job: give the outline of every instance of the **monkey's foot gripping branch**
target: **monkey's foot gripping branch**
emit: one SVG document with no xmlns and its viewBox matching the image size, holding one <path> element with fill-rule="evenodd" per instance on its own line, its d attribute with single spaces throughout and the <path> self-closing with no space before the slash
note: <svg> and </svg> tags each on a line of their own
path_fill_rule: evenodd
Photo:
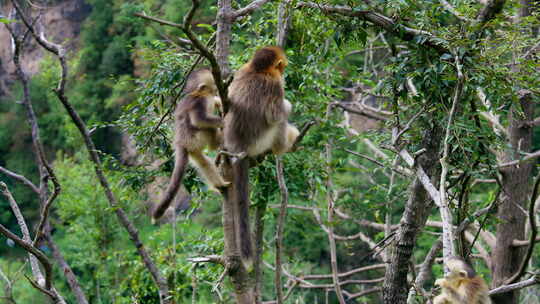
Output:
<svg viewBox="0 0 540 304">
<path fill-rule="evenodd" d="M 243 151 L 245 152 L 234 153 L 222 150 L 221 149 L 218 153 L 217 158 L 219 158 L 223 156 L 227 156 L 231 158 L 233 164 L 240 160 L 241 160 L 247 157 L 247 152 Z"/>
</svg>

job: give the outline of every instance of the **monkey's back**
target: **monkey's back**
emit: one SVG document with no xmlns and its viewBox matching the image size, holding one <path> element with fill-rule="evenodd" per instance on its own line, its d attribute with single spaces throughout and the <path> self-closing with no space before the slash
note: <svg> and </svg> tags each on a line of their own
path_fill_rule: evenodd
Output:
<svg viewBox="0 0 540 304">
<path fill-rule="evenodd" d="M 281 81 L 273 78 L 263 73 L 257 73 L 244 69 L 240 69 L 236 74 L 229 88 L 229 98 L 231 102 L 229 110 L 225 118 L 225 126 L 224 130 L 225 140 L 225 145 L 228 150 L 235 152 L 246 151 L 250 145 L 252 145 L 272 127 L 274 123 L 268 120 L 269 112 L 274 116 L 279 116 L 281 111 L 283 111 L 282 106 L 284 95 L 284 90 Z"/>
<path fill-rule="evenodd" d="M 206 111 L 206 102 L 203 98 L 189 95 L 184 97 L 176 107 L 174 115 L 175 121 L 175 147 L 184 148 L 190 151 L 194 150 L 199 151 L 203 150 L 211 141 L 211 139 L 215 137 L 215 130 L 205 130 L 195 127 L 191 120 L 190 115 L 191 111 Z"/>
</svg>

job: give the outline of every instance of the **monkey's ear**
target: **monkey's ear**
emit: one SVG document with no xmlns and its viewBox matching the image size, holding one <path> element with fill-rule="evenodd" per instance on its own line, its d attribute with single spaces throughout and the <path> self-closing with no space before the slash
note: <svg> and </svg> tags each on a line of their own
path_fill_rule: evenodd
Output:
<svg viewBox="0 0 540 304">
<path fill-rule="evenodd" d="M 198 89 L 200 91 L 207 89 L 208 86 L 204 83 L 200 83 L 202 84 L 199 84 Z"/>
<path fill-rule="evenodd" d="M 463 278 L 467 277 L 467 272 L 464 270 L 460 270 L 459 272 L 459 276 Z"/>
</svg>

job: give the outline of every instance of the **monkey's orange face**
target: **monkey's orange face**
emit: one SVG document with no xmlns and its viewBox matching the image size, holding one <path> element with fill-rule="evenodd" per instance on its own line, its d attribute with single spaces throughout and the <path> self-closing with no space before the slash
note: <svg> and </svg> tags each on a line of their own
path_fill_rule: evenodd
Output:
<svg viewBox="0 0 540 304">
<path fill-rule="evenodd" d="M 280 54 L 280 56 L 281 58 L 277 61 L 276 65 L 276 69 L 283 75 L 285 69 L 288 64 L 288 61 L 284 54 Z"/>
</svg>

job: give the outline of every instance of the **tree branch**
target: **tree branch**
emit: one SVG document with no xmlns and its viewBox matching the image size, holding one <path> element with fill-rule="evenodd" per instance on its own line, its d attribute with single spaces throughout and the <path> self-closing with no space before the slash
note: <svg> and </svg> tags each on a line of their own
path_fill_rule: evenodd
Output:
<svg viewBox="0 0 540 304">
<path fill-rule="evenodd" d="M 327 219 L 328 223 L 333 223 L 334 210 L 335 206 L 335 196 L 333 186 L 331 161 L 332 163 L 332 140 L 330 139 L 325 145 L 326 178 L 326 182 L 327 212 Z M 327 234 L 330 248 L 330 253 L 333 284 L 336 295 L 340 304 L 345 304 L 345 300 L 343 294 L 339 281 L 336 246 L 333 229 L 333 225 L 329 225 Z M 326 117 L 328 120 L 332 109 L 332 105 L 328 105 L 326 113 Z"/>
<path fill-rule="evenodd" d="M 464 76 L 461 70 L 461 64 L 458 55 L 455 55 L 455 61 L 457 72 L 457 82 L 454 93 L 451 110 L 450 111 L 446 128 L 445 137 L 443 141 L 443 155 L 440 161 L 441 167 L 441 171 L 439 187 L 440 199 L 440 212 L 443 223 L 443 235 L 442 239 L 443 245 L 443 255 L 446 266 L 449 258 L 456 255 L 456 250 L 454 244 L 454 236 L 452 214 L 450 210 L 446 186 L 446 180 L 448 172 L 448 165 L 447 160 L 449 152 L 449 145 L 451 129 L 458 102 L 460 100 L 463 87 Z M 447 269 L 445 267 L 445 273 L 447 273 Z"/>
<path fill-rule="evenodd" d="M 25 241 L 14 234 L 1 224 L 0 225 L 0 233 L 6 237 L 12 240 L 21 247 L 28 252 L 38 259 L 43 266 L 45 270 L 45 279 L 43 283 L 45 288 L 50 293 L 46 293 L 47 295 L 52 297 L 53 300 L 58 302 L 60 299 L 54 297 L 58 296 L 50 292 L 52 286 L 52 265 L 48 260 L 47 256 L 35 247 L 29 242 Z"/>
<path fill-rule="evenodd" d="M 230 17 L 232 22 L 239 18 L 247 15 L 252 13 L 256 10 L 263 6 L 265 4 L 272 1 L 273 0 L 254 0 L 248 5 L 244 7 L 233 12 L 232 13 Z"/>
<path fill-rule="evenodd" d="M 506 163 L 500 164 L 496 167 L 501 168 L 519 165 L 526 162 L 533 160 L 540 157 L 540 150 L 537 151 L 532 153 L 529 153 L 524 156 L 524 157 L 518 160 L 512 161 Z"/>
<path fill-rule="evenodd" d="M 41 193 L 40 192 L 37 186 L 35 185 L 28 179 L 25 176 L 17 174 L 1 166 L 0 167 L 0 172 L 22 183 L 27 186 L 34 192 L 37 194 Z"/>
<path fill-rule="evenodd" d="M 524 281 L 519 282 L 517 283 L 506 285 L 501 286 L 494 289 L 490 290 L 489 295 L 492 295 L 506 293 L 511 291 L 525 288 L 533 285 L 540 284 L 540 279 L 538 275 L 530 278 Z"/>
<path fill-rule="evenodd" d="M 324 12 L 329 13 L 352 17 L 356 17 L 370 22 L 375 25 L 385 30 L 395 36 L 405 41 L 413 41 L 417 35 L 423 36 L 428 39 L 423 39 L 418 43 L 434 49 L 441 54 L 446 53 L 450 53 L 446 46 L 447 42 L 440 38 L 436 37 L 432 34 L 426 31 L 414 29 L 401 24 L 399 24 L 390 18 L 377 12 L 365 10 L 358 10 L 343 6 L 338 6 L 322 5 L 310 2 L 298 2 L 297 7 L 301 8 L 306 7 L 318 9 Z"/>
<path fill-rule="evenodd" d="M 359 115 L 367 117 L 375 120 L 382 121 L 388 121 L 388 117 L 386 117 L 382 115 L 362 108 L 360 109 L 355 109 L 342 104 L 342 102 L 335 102 L 331 105 L 336 106 L 348 112 Z"/>
</svg>

